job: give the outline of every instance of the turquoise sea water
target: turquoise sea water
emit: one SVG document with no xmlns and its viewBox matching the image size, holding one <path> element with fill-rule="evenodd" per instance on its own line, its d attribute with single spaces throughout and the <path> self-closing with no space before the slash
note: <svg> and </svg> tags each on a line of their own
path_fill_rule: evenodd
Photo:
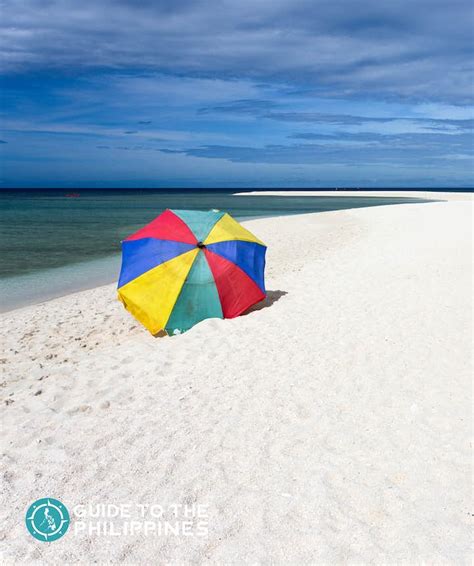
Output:
<svg viewBox="0 0 474 566">
<path fill-rule="evenodd" d="M 238 219 L 284 215 L 380 205 L 422 201 L 408 195 L 404 198 L 345 196 L 303 196 L 287 197 L 265 196 L 235 196 L 221 191 L 171 192 L 144 190 L 94 190 L 80 191 L 78 196 L 68 196 L 67 191 L 36 191 L 0 191 L 0 293 L 1 299 L 0 310 L 4 311 L 116 280 L 120 266 L 120 243 L 122 239 L 151 220 L 166 208 L 205 210 L 214 208 L 227 211 Z"/>
</svg>

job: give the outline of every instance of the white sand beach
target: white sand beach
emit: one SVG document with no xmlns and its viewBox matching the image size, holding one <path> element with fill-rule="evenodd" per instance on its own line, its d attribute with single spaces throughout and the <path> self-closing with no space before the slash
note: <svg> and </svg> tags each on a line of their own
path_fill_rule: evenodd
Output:
<svg viewBox="0 0 474 566">
<path fill-rule="evenodd" d="M 117 299 L 113 284 L 1 315 L 4 348 L 0 359 L 2 418 L 1 563 L 6 564 L 124 563 L 129 564 L 469 564 L 472 522 L 471 483 L 472 199 L 467 194 L 441 202 L 376 207 L 249 221 L 244 224 L 268 245 L 266 280 L 268 299 L 245 315 L 232 320 L 207 320 L 181 336 L 154 338 L 127 313 Z M 162 505 L 200 506 L 206 509 L 207 535 L 125 534 L 118 536 L 75 530 L 75 516 L 65 536 L 51 544 L 33 540 L 23 523 L 28 505 L 42 497 L 58 498 L 71 510 L 77 505 L 104 504 Z M 428 198 L 445 198 L 428 192 Z"/>
</svg>

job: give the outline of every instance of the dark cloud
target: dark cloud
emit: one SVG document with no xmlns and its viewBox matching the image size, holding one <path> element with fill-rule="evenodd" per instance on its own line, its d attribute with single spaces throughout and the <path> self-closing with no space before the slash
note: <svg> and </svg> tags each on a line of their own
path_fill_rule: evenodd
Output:
<svg viewBox="0 0 474 566">
<path fill-rule="evenodd" d="M 196 1 L 170 1 L 54 0 L 23 0 L 20 7 L 15 0 L 3 0 L 2 5 L 2 65 L 5 71 L 15 73 L 31 70 L 60 70 L 81 72 L 85 69 L 136 72 L 148 70 L 207 77 L 238 78 L 285 83 L 301 87 L 313 87 L 320 95 L 345 97 L 358 94 L 409 97 L 465 103 L 473 98 L 472 53 L 472 4 L 470 0 L 429 0 L 385 2 L 371 0 L 349 3 L 345 0 L 280 0 L 273 2 L 258 2 L 247 0 L 214 2 Z"/>
<path fill-rule="evenodd" d="M 361 116 L 345 114 L 334 114 L 318 112 L 267 112 L 266 110 L 277 106 L 275 102 L 263 100 L 240 100 L 217 106 L 199 109 L 199 113 L 219 113 L 232 114 L 236 113 L 253 115 L 260 118 L 265 118 L 278 121 L 288 122 L 315 123 L 340 126 L 358 126 L 373 123 L 387 123 L 404 120 L 423 125 L 427 128 L 435 130 L 443 130 L 453 128 L 471 131 L 474 126 L 474 119 L 462 119 L 414 118 L 415 117 L 399 116 L 380 117 L 374 116 Z"/>
<path fill-rule="evenodd" d="M 469 135 L 417 134 L 385 135 L 368 133 L 348 134 L 341 135 L 311 134 L 295 134 L 292 138 L 319 141 L 323 143 L 300 143 L 287 145 L 277 144 L 270 144 L 263 147 L 210 145 L 183 150 L 184 154 L 195 157 L 226 160 L 243 163 L 308 164 L 379 165 L 385 163 L 395 165 L 402 163 L 407 166 L 427 167 L 434 164 L 459 163 L 459 161 L 471 160 L 474 156 L 472 150 L 466 149 Z"/>
<path fill-rule="evenodd" d="M 153 122 L 150 120 L 141 120 L 137 122 L 138 124 L 143 125 L 149 125 Z"/>
<path fill-rule="evenodd" d="M 197 111 L 201 114 L 218 113 L 260 115 L 264 112 L 266 112 L 276 106 L 275 102 L 267 100 L 246 99 L 244 100 L 237 100 L 221 105 L 201 108 Z"/>
<path fill-rule="evenodd" d="M 8 142 L 4 140 L 0 140 L 0 144 L 7 144 Z"/>
</svg>

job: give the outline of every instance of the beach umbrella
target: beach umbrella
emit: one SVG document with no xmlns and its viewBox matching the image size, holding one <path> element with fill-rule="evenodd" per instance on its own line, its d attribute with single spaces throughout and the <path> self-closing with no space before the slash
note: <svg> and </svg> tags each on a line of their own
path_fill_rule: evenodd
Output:
<svg viewBox="0 0 474 566">
<path fill-rule="evenodd" d="M 151 222 L 127 238 L 122 243 L 122 264 L 118 287 L 118 297 L 128 311 L 154 335 L 164 329 L 169 334 L 177 334 L 187 330 L 203 319 L 212 318 L 235 318 L 251 306 L 265 298 L 264 274 L 266 246 L 228 214 L 215 210 L 209 211 L 171 210 L 167 209 Z"/>
</svg>

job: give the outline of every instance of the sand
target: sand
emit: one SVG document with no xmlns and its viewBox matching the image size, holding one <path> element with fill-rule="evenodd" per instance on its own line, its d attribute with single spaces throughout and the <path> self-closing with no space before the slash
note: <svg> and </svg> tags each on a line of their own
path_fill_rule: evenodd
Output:
<svg viewBox="0 0 474 566">
<path fill-rule="evenodd" d="M 116 299 L 113 284 L 1 315 L 5 349 L 1 357 L 2 433 L 1 557 L 3 563 L 252 564 L 438 563 L 461 564 L 470 562 L 471 487 L 470 446 L 471 429 L 472 251 L 472 204 L 469 196 L 457 201 L 387 206 L 249 221 L 245 224 L 268 244 L 267 301 L 235 320 L 207 320 L 179 337 L 153 338 L 131 318 Z M 23 525 L 26 509 L 36 499 L 49 496 L 59 499 L 71 510 L 77 505 L 102 504 L 162 505 L 168 518 L 172 504 L 198 509 L 205 513 L 206 536 L 194 531 L 191 536 L 130 534 L 111 536 L 75 531 L 76 516 L 64 538 L 51 543 L 36 542 Z"/>
</svg>

